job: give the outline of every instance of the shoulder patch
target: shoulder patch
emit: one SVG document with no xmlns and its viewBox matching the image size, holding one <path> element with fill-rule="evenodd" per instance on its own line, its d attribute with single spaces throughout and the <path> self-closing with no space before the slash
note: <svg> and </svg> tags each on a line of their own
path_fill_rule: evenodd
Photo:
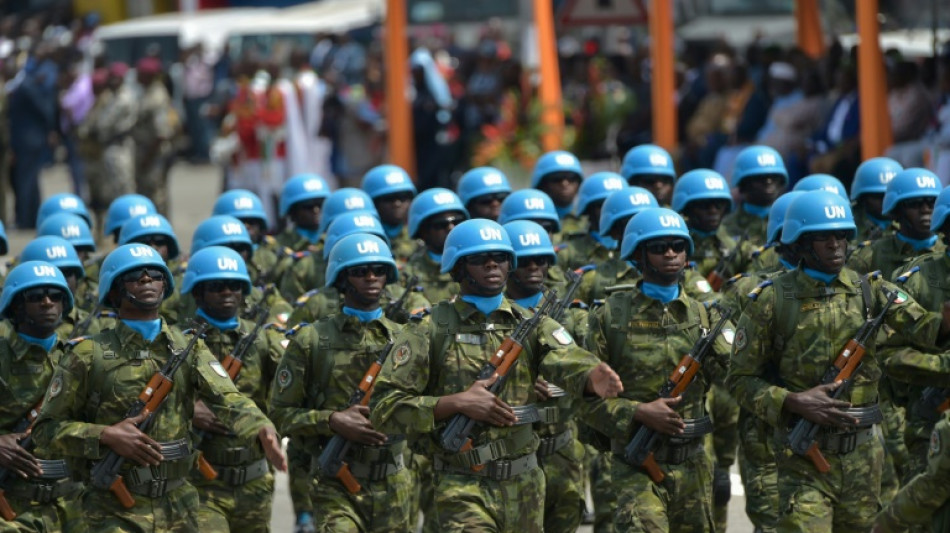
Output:
<svg viewBox="0 0 950 533">
<path fill-rule="evenodd" d="M 902 291 L 898 290 L 897 295 L 894 301 L 894 304 L 901 304 L 907 301 L 908 301 L 909 297 L 907 294 Z"/>
<path fill-rule="evenodd" d="M 91 337 L 88 336 L 82 336 L 67 340 L 67 344 L 69 347 L 73 347 L 85 340 Z"/>
<path fill-rule="evenodd" d="M 408 361 L 410 357 L 411 353 L 408 343 L 404 343 L 394 349 L 392 354 L 393 368 L 397 368 Z"/>
<path fill-rule="evenodd" d="M 928 457 L 932 458 L 938 455 L 940 452 L 942 444 L 940 438 L 939 431 L 936 427 L 932 432 L 930 442 L 930 446 L 928 452 Z"/>
<path fill-rule="evenodd" d="M 701 279 L 695 283 L 697 289 L 703 293 L 707 293 L 714 292 L 709 282 L 704 279 Z"/>
<path fill-rule="evenodd" d="M 53 378 L 49 386 L 49 398 L 54 398 L 62 392 L 63 388 L 63 378 L 61 373 L 57 373 Z"/>
<path fill-rule="evenodd" d="M 737 350 L 742 350 L 747 346 L 748 342 L 748 338 L 747 333 L 745 328 L 739 328 L 734 335 L 733 344 Z"/>
<path fill-rule="evenodd" d="M 289 345 L 290 341 L 290 339 L 284 338 L 286 339 L 282 339 L 279 344 L 280 344 L 282 348 L 286 350 Z"/>
<path fill-rule="evenodd" d="M 916 273 L 920 271 L 920 266 L 914 266 L 914 267 L 898 276 L 895 280 L 896 283 L 902 283 L 900 284 L 906 283 L 908 279 Z"/>
<path fill-rule="evenodd" d="M 568 333 L 564 327 L 560 327 L 552 333 L 553 338 L 558 341 L 559 344 L 564 345 L 568 345 L 573 343 L 573 337 Z"/>
<path fill-rule="evenodd" d="M 221 377 L 229 377 L 227 373 L 219 361 L 216 360 L 209 363 L 210 367 L 215 373 Z"/>
<path fill-rule="evenodd" d="M 286 389 L 293 381 L 293 375 L 291 371 L 285 366 L 278 370 L 276 377 L 277 384 L 283 389 Z"/>
</svg>

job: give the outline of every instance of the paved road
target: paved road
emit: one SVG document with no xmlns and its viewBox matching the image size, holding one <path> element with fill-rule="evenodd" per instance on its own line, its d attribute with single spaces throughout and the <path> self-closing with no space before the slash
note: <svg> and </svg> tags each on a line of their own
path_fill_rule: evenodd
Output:
<svg viewBox="0 0 950 533">
<path fill-rule="evenodd" d="M 192 233 L 197 224 L 209 215 L 213 201 L 220 191 L 220 175 L 214 166 L 194 166 L 179 162 L 173 169 L 171 175 L 171 213 L 170 220 L 176 232 L 182 250 L 190 250 Z M 292 531 L 294 519 L 287 488 L 286 476 L 278 475 L 272 519 L 272 530 L 276 533 L 288 533 Z M 733 497 L 730 502 L 729 533 L 747 533 L 754 529 L 743 512 L 744 496 L 737 471 L 733 471 Z M 63 166 L 56 166 L 42 173 L 41 184 L 43 197 L 62 192 L 69 192 L 69 182 Z M 8 234 L 11 251 L 16 254 L 33 236 L 32 232 L 11 230 Z M 581 527 L 580 532 L 592 532 L 592 527 Z"/>
</svg>

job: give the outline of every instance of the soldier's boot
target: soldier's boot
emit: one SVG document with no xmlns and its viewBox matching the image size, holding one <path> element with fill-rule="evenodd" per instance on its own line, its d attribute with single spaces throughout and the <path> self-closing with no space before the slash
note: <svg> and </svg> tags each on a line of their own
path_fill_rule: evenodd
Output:
<svg viewBox="0 0 950 533">
<path fill-rule="evenodd" d="M 731 479 L 728 470 L 716 467 L 714 471 L 713 486 L 713 511 L 716 531 L 721 533 L 726 531 L 728 518 L 728 503 L 731 497 Z"/>
</svg>

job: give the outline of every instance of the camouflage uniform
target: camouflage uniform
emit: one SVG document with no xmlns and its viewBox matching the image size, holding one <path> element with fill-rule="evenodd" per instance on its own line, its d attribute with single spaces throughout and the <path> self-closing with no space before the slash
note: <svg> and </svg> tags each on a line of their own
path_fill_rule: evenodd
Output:
<svg viewBox="0 0 950 533">
<path fill-rule="evenodd" d="M 131 404 L 152 376 L 171 355 L 171 349 L 182 350 L 188 342 L 184 334 L 163 322 L 158 336 L 150 343 L 120 320 L 116 328 L 79 341 L 61 358 L 33 434 L 38 444 L 75 461 L 80 474 L 87 478 L 92 464 L 109 452 L 99 441 L 105 427 L 124 419 Z M 88 486 L 81 499 L 84 516 L 96 531 L 109 532 L 127 531 L 142 532 L 157 530 L 197 531 L 200 505 L 198 493 L 187 480 L 196 456 L 192 453 L 183 458 L 164 461 L 160 467 L 134 467 L 126 462 L 121 473 L 136 500 L 135 506 L 128 510 L 121 506 L 110 491 Z M 199 342 L 187 361 L 173 378 L 175 385 L 147 433 L 158 442 L 182 441 L 188 444 L 195 400 L 199 398 L 241 439 L 254 439 L 262 426 L 271 424 L 253 402 L 238 391 L 224 370 L 203 343 Z M 139 492 L 148 491 L 149 483 L 136 484 L 133 479 L 164 478 L 170 486 L 162 496 L 152 498 Z"/>
<path fill-rule="evenodd" d="M 100 94 L 93 107 L 77 128 L 77 134 L 80 141 L 79 150 L 84 162 L 90 196 L 90 207 L 97 215 L 96 229 L 101 233 L 104 221 L 104 214 L 111 202 L 121 195 L 132 193 L 134 189 L 134 143 L 130 133 L 137 119 L 137 103 L 130 90 L 123 87 L 116 93 L 108 89 Z"/>
<path fill-rule="evenodd" d="M 725 216 L 720 227 L 725 229 L 726 233 L 736 239 L 745 234 L 746 240 L 753 247 L 765 245 L 767 238 L 767 218 L 757 216 L 746 211 L 742 204 L 738 208 Z"/>
<path fill-rule="evenodd" d="M 287 322 L 295 326 L 302 323 L 313 323 L 332 314 L 340 312 L 342 301 L 338 290 L 333 287 L 310 290 L 294 302 L 294 310 Z M 398 323 L 406 323 L 411 315 L 424 312 L 431 304 L 423 297 L 420 288 L 414 287 L 403 303 L 401 312 L 393 320 Z M 407 290 L 395 284 L 390 284 L 385 287 L 381 296 L 380 305 L 386 313 L 389 304 L 400 298 Z"/>
<path fill-rule="evenodd" d="M 408 226 L 403 224 L 400 231 L 396 236 L 390 238 L 390 248 L 398 265 L 402 265 L 406 263 L 411 255 L 415 253 L 417 249 L 424 247 L 417 240 L 409 238 L 408 230 Z"/>
<path fill-rule="evenodd" d="M 183 294 L 178 291 L 164 301 L 161 308 L 161 315 L 169 324 L 183 326 L 188 324 L 196 315 L 197 305 L 191 293 Z M 283 328 L 292 323 L 289 318 L 293 310 L 291 305 L 286 302 L 276 291 L 269 294 L 264 305 L 269 309 L 268 320 Z M 256 319 L 254 310 L 262 301 L 264 297 L 264 291 L 259 287 L 253 286 L 250 293 L 245 298 L 241 316 L 245 318 Z"/>
<path fill-rule="evenodd" d="M 80 335 L 89 335 L 99 333 L 101 329 L 99 323 L 98 317 L 92 319 L 89 323 L 88 327 L 84 332 L 80 332 L 76 335 L 71 334 L 77 325 L 87 319 L 89 313 L 75 306 L 68 314 L 64 315 L 62 323 L 56 328 L 56 332 L 59 337 L 67 340 Z"/>
<path fill-rule="evenodd" d="M 168 216 L 169 212 L 168 183 L 167 185 L 168 158 L 172 156 L 172 143 L 177 127 L 170 97 L 161 79 L 157 79 L 145 88 L 141 99 L 136 123 L 132 131 L 136 149 L 135 164 L 135 192 L 153 200 L 159 213 Z"/>
<path fill-rule="evenodd" d="M 757 299 L 746 308 L 739 323 L 731 369 L 727 380 L 741 406 L 769 423 L 774 429 L 780 503 L 778 525 L 779 530 L 822 531 L 868 529 L 879 506 L 884 449 L 873 425 L 867 423 L 848 433 L 851 437 L 839 438 L 837 433 L 824 429 L 819 432 L 819 444 L 831 466 L 831 474 L 820 474 L 808 458 L 795 455 L 785 446 L 786 430 L 794 420 L 783 407 L 787 394 L 814 388 L 847 341 L 857 333 L 867 314 L 859 274 L 845 268 L 828 287 L 797 269 L 777 276 L 771 286 L 761 288 Z M 916 340 L 932 344 L 938 331 L 940 316 L 928 312 L 912 300 L 905 300 L 892 307 L 885 319 L 896 343 Z M 885 353 L 878 354 L 876 343 L 871 341 L 861 369 L 842 398 L 857 407 L 875 405 L 879 401 L 878 384 Z M 873 278 L 868 281 L 870 313 L 878 314 L 886 298 L 881 288 L 897 289 L 888 282 Z M 829 454 L 829 446 L 836 450 L 841 440 L 852 440 L 855 447 L 845 453 Z"/>
<path fill-rule="evenodd" d="M 279 284 L 281 295 L 288 301 L 294 301 L 310 289 L 324 287 L 327 263 L 321 252 L 320 254 L 313 253 L 299 260 L 286 270 Z"/>
<path fill-rule="evenodd" d="M 332 414 L 348 407 L 351 396 L 382 349 L 399 331 L 400 326 L 384 317 L 364 324 L 354 317 L 338 313 L 314 324 L 300 329 L 294 334 L 279 367 L 270 402 L 272 416 L 282 432 L 302 441 L 305 448 L 316 458 L 333 435 L 329 421 Z M 315 486 L 312 498 L 317 513 L 318 531 L 384 532 L 409 530 L 415 525 L 415 517 L 410 514 L 412 475 L 404 466 L 406 443 L 401 435 L 389 434 L 389 444 L 381 447 L 352 444 L 347 460 L 350 469 L 363 489 L 353 495 L 335 478 L 321 476 Z M 379 479 L 369 477 L 374 468 L 384 470 Z M 311 475 L 319 473 L 315 466 L 310 469 Z"/>
<path fill-rule="evenodd" d="M 64 349 L 63 343 L 58 341 L 49 354 L 42 348 L 23 339 L 12 327 L 8 327 L 0 341 L 0 419 L 0 432 L 11 433 L 37 403 L 42 400 Z M 3 487 L 7 501 L 17 516 L 13 522 L 7 522 L 0 518 L 0 531 L 56 532 L 79 528 L 78 521 L 82 518 L 81 511 L 73 505 L 82 489 L 81 484 L 65 477 L 61 481 L 34 479 L 23 479 L 11 472 Z M 37 502 L 33 494 L 41 485 L 54 486 L 58 497 L 48 502 Z M 38 446 L 33 450 L 33 454 L 40 459 L 53 456 L 48 450 Z M 74 480 L 77 473 L 70 468 Z"/>
<path fill-rule="evenodd" d="M 575 294 L 577 299 L 589 305 L 593 305 L 597 301 L 605 299 L 609 293 L 608 288 L 617 287 L 613 290 L 627 289 L 631 287 L 642 277 L 639 271 L 627 261 L 615 257 L 598 265 L 596 269 L 586 272 L 582 281 Z M 692 268 L 688 268 L 683 272 L 685 291 L 692 297 L 702 300 L 708 300 L 716 297 L 709 283 Z"/>
<path fill-rule="evenodd" d="M 277 246 L 288 248 L 296 252 L 309 251 L 307 252 L 316 253 L 322 257 L 323 245 L 323 237 L 316 243 L 312 243 L 305 237 L 296 231 L 291 224 L 277 235 L 273 237 Z"/>
<path fill-rule="evenodd" d="M 727 256 L 735 249 L 738 244 L 736 240 L 732 238 L 721 225 L 713 235 L 703 235 L 692 229 L 689 231 L 694 242 L 695 250 L 690 258 L 695 262 L 698 273 L 705 277 L 718 266 L 721 259 Z M 727 265 L 723 278 L 727 278 L 743 270 L 742 267 L 734 271 Z"/>
<path fill-rule="evenodd" d="M 586 216 L 578 216 L 572 213 L 569 213 L 560 218 L 561 230 L 552 237 L 552 242 L 557 243 L 565 242 L 571 235 L 586 232 L 588 224 Z"/>
<path fill-rule="evenodd" d="M 565 268 L 573 270 L 591 264 L 601 264 L 617 255 L 620 250 L 609 250 L 588 233 L 575 233 L 567 236 L 561 245 L 563 247 L 557 251 L 557 264 Z"/>
<path fill-rule="evenodd" d="M 781 267 L 780 257 L 776 250 L 774 245 L 767 245 L 757 249 L 752 253 L 749 268 L 750 272 L 773 272 Z"/>
<path fill-rule="evenodd" d="M 95 280 L 99 278 L 82 277 L 78 282 L 74 297 L 76 306 L 85 311 L 92 311 L 96 306 L 98 302 L 98 284 Z"/>
<path fill-rule="evenodd" d="M 861 208 L 855 208 L 853 211 L 854 220 L 858 230 L 857 236 L 854 242 L 874 241 L 884 237 L 891 236 L 896 232 L 897 226 L 892 221 L 883 229 L 872 221 L 868 216 L 865 210 Z"/>
<path fill-rule="evenodd" d="M 587 346 L 618 372 L 625 386 L 620 398 L 587 401 L 580 418 L 609 440 L 609 448 L 614 454 L 611 460 L 611 480 L 617 503 L 613 524 L 614 531 L 714 531 L 711 500 L 712 468 L 704 451 L 704 435 L 711 431 L 711 423 L 705 415 L 704 399 L 711 381 L 724 373 L 727 357 L 713 354 L 704 362 L 702 373 L 683 395 L 683 401 L 675 408 L 686 420 L 697 419 L 696 427 L 706 426 L 676 443 L 665 437 L 656 455 L 667 479 L 655 484 L 639 466 L 629 465 L 623 458 L 623 451 L 635 431 L 633 417 L 639 403 L 653 401 L 669 375 L 668 370 L 676 367 L 701 334 L 701 327 L 708 328 L 714 319 L 701 303 L 689 297 L 681 284 L 679 297 L 666 304 L 646 296 L 637 289 L 611 294 L 602 306 L 591 313 Z M 724 335 L 716 340 L 716 351 L 726 355 L 729 347 Z M 662 455 L 675 451 L 683 456 L 667 462 Z"/>
<path fill-rule="evenodd" d="M 484 363 L 516 325 L 528 317 L 528 312 L 504 298 L 501 305 L 487 317 L 466 301 L 442 302 L 434 306 L 432 314 L 420 323 L 407 326 L 396 338 L 393 354 L 386 362 L 378 380 L 371 404 L 372 421 L 379 431 L 404 431 L 417 440 L 416 444 L 433 457 L 435 502 L 439 530 L 446 532 L 481 530 L 521 532 L 542 530 L 544 499 L 544 474 L 537 464 L 535 452 L 539 441 L 530 426 L 488 427 L 473 440 L 476 452 L 448 453 L 438 444 L 439 433 L 446 421 L 435 421 L 433 410 L 440 397 L 467 390 L 475 380 Z M 544 319 L 524 343 L 524 351 L 498 396 L 512 406 L 527 405 L 535 398 L 534 383 L 539 372 L 560 385 L 573 397 L 579 397 L 585 389 L 588 375 L 599 362 L 594 357 L 574 344 L 568 333 L 553 320 Z M 485 468 L 476 473 L 470 467 L 474 464 L 486 464 Z M 499 461 L 511 461 L 507 476 Z M 484 446 L 495 442 L 491 452 Z"/>
<path fill-rule="evenodd" d="M 867 246 L 859 248 L 854 252 L 848 261 L 848 267 L 862 274 L 879 270 L 884 276 L 888 276 L 912 259 L 932 253 L 943 253 L 947 247 L 938 239 L 934 247 L 929 249 L 915 250 L 910 244 L 898 239 L 896 234 L 881 238 Z"/>
<path fill-rule="evenodd" d="M 459 284 L 452 280 L 450 273 L 440 274 L 441 265 L 429 257 L 425 247 L 421 246 L 408 260 L 403 270 L 403 276 L 407 279 L 413 276 L 418 276 L 418 285 L 423 288 L 423 296 L 430 302 L 434 304 L 446 300 L 451 300 L 459 294 Z"/>
<path fill-rule="evenodd" d="M 198 491 L 201 501 L 201 508 L 198 516 L 200 529 L 215 532 L 242 531 L 270 532 L 271 508 L 274 486 L 274 480 L 257 438 L 240 438 L 206 432 L 197 447 L 219 475 L 211 482 L 193 470 L 190 479 Z M 242 359 L 243 365 L 234 382 L 237 390 L 253 401 L 262 412 L 267 413 L 268 390 L 275 374 L 276 367 L 283 353 L 282 338 L 271 329 L 262 329 Z M 203 339 L 206 346 L 220 361 L 232 352 L 237 342 L 253 330 L 255 323 L 241 319 L 238 328 L 231 330 L 208 329 Z"/>
</svg>

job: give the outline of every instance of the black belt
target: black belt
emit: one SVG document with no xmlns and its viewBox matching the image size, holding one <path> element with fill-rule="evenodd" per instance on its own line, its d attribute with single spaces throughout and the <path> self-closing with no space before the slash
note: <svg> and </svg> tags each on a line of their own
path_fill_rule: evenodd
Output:
<svg viewBox="0 0 950 533">
<path fill-rule="evenodd" d="M 846 408 L 839 410 L 857 419 L 858 421 L 855 427 L 860 428 L 882 423 L 883 421 L 883 414 L 878 404 L 875 404 L 867 406 Z"/>
<path fill-rule="evenodd" d="M 468 475 L 479 477 L 485 477 L 497 481 L 504 481 L 538 467 L 538 461 L 536 453 L 532 453 L 512 460 L 497 460 L 484 463 L 484 467 L 477 471 L 472 469 L 452 465 L 445 462 L 437 456 L 433 460 L 432 466 L 434 471 Z"/>
<path fill-rule="evenodd" d="M 154 479 L 147 483 L 136 485 L 127 485 L 129 491 L 135 494 L 152 498 L 159 498 L 163 497 L 168 493 L 183 486 L 186 483 L 184 478 L 176 479 Z"/>
<path fill-rule="evenodd" d="M 208 462 L 214 465 L 233 466 L 240 466 L 254 460 L 262 458 L 263 454 L 252 447 L 248 446 L 242 446 L 238 447 L 232 447 L 223 449 L 201 450 L 205 458 Z"/>
<path fill-rule="evenodd" d="M 571 429 L 568 429 L 554 436 L 550 437 L 541 438 L 537 454 L 539 458 L 543 458 L 552 455 L 569 444 L 573 439 L 573 434 Z"/>
<path fill-rule="evenodd" d="M 840 433 L 819 433 L 817 440 L 819 448 L 822 452 L 834 455 L 843 455 L 851 452 L 860 445 L 870 440 L 874 437 L 874 427 L 873 426 L 855 431 Z"/>
<path fill-rule="evenodd" d="M 75 482 L 71 480 L 65 460 L 37 460 L 42 470 L 42 475 L 28 479 L 12 479 L 4 489 L 10 496 L 43 504 L 49 503 L 59 498 L 76 498 L 82 490 L 83 486 L 82 482 Z"/>
<path fill-rule="evenodd" d="M 130 491 L 139 494 L 151 497 L 160 497 L 172 490 L 179 487 L 187 476 L 193 468 L 195 456 L 191 451 L 185 438 L 174 441 L 161 443 L 163 460 L 158 466 L 135 467 L 130 469 L 124 474 Z"/>
<path fill-rule="evenodd" d="M 244 466 L 221 466 L 211 463 L 218 475 L 216 480 L 232 486 L 240 486 L 265 476 L 269 471 L 268 463 L 267 459 L 263 458 Z"/>
<path fill-rule="evenodd" d="M 349 462 L 348 465 L 350 471 L 354 477 L 372 482 L 381 481 L 405 468 L 404 455 L 395 455 L 392 462 L 360 463 L 362 462 Z"/>
</svg>

